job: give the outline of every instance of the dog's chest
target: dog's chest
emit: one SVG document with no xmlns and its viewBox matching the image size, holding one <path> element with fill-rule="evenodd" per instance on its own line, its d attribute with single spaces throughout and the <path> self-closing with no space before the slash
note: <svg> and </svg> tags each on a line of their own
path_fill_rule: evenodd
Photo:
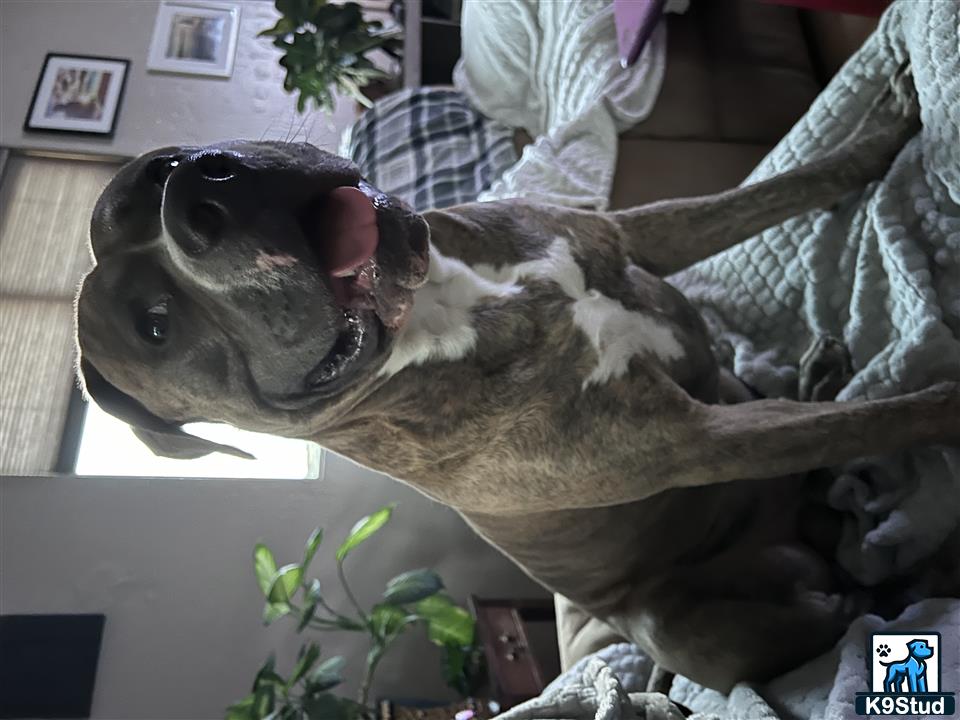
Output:
<svg viewBox="0 0 960 720">
<path fill-rule="evenodd" d="M 380 373 L 390 376 L 408 366 L 464 359 L 477 349 L 479 343 L 491 340 L 481 336 L 476 315 L 493 303 L 507 312 L 528 309 L 538 301 L 537 288 L 545 282 L 562 290 L 565 305 L 563 313 L 538 316 L 538 322 L 562 325 L 586 338 L 593 353 L 591 369 L 582 379 L 583 388 L 623 376 L 632 357 L 642 354 L 666 364 L 684 358 L 685 350 L 675 330 L 654 313 L 628 309 L 623 302 L 604 293 L 602 288 L 588 287 L 584 270 L 573 254 L 567 239 L 556 237 L 541 256 L 513 265 L 478 264 L 471 266 L 432 250 L 429 280 L 416 296 L 410 319 L 398 337 L 390 357 Z"/>
</svg>

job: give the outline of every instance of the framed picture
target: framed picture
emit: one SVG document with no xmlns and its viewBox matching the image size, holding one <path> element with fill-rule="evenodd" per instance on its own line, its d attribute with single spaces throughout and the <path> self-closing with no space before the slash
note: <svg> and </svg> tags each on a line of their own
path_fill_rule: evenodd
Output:
<svg viewBox="0 0 960 720">
<path fill-rule="evenodd" d="M 155 71 L 221 77 L 230 77 L 235 57 L 239 27 L 241 7 L 239 3 L 207 2 L 203 0 L 163 0 L 159 7 L 146 68 Z"/>
<path fill-rule="evenodd" d="M 123 59 L 50 53 L 46 57 L 24 125 L 24 130 L 69 132 L 111 136 L 114 132 L 130 61 Z"/>
</svg>

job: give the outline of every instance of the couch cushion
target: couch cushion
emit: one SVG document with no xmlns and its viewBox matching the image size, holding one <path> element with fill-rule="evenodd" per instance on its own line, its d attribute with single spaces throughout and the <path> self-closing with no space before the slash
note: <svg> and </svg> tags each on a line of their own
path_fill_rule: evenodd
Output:
<svg viewBox="0 0 960 720">
<path fill-rule="evenodd" d="M 668 15 L 667 64 L 663 86 L 652 115 L 626 133 L 626 137 L 738 141 L 772 144 L 779 140 L 805 111 L 820 90 L 802 31 L 798 12 L 792 8 L 767 5 L 749 0 L 718 2 L 700 0 L 683 15 Z"/>
<path fill-rule="evenodd" d="M 651 140 L 632 138 L 621 138 L 618 148 L 618 158 L 611 195 L 609 209 L 621 209 L 669 198 L 710 194 L 736 187 L 753 169 L 770 149 L 770 145 L 726 142 L 710 142 L 679 140 Z"/>
</svg>

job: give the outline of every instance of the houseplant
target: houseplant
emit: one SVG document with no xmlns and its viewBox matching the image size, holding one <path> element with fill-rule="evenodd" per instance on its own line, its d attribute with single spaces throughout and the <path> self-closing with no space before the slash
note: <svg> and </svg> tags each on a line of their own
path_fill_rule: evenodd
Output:
<svg viewBox="0 0 960 720">
<path fill-rule="evenodd" d="M 386 583 L 382 600 L 365 610 L 354 596 L 346 577 L 344 562 L 353 550 L 376 533 L 390 520 L 394 508 L 391 504 L 359 520 L 334 553 L 337 576 L 351 607 L 347 610 L 334 609 L 325 601 L 319 579 L 308 579 L 308 570 L 323 540 L 322 528 L 316 528 L 307 541 L 301 562 L 278 567 L 272 553 L 264 543 L 256 544 L 253 555 L 255 576 L 265 599 L 263 619 L 266 626 L 282 618 L 295 619 L 298 634 L 308 630 L 365 634 L 370 644 L 357 699 L 340 697 L 332 691 L 342 681 L 343 657 L 332 657 L 321 661 L 321 646 L 312 640 L 303 644 L 288 676 L 282 676 L 272 655 L 256 674 L 251 693 L 227 709 L 227 720 L 361 720 L 375 717 L 369 697 L 377 666 L 391 645 L 409 628 L 424 625 L 429 639 L 441 648 L 441 668 L 445 682 L 465 697 L 474 691 L 479 677 L 481 654 L 475 640 L 475 623 L 470 614 L 443 594 L 443 582 L 433 570 L 421 569 L 401 573 Z"/>
<path fill-rule="evenodd" d="M 334 89 L 351 97 L 368 108 L 371 103 L 362 90 L 372 82 L 388 79 L 390 74 L 375 65 L 369 54 L 379 49 L 395 60 L 399 60 L 402 44 L 398 30 L 384 29 L 382 22 L 366 20 L 359 5 L 354 2 L 337 4 L 323 0 L 276 0 L 275 5 L 281 17 L 273 27 L 263 31 L 258 35 L 273 38 L 273 44 L 284 52 L 279 62 L 286 71 L 284 87 L 287 92 L 298 92 L 297 108 L 301 113 L 306 110 L 308 101 L 312 100 L 321 111 L 332 112 L 335 105 Z"/>
</svg>

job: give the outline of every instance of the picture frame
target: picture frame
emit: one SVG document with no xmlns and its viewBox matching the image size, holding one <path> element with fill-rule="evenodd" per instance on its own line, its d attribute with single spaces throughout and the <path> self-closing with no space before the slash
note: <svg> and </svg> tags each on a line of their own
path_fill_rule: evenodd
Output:
<svg viewBox="0 0 960 720">
<path fill-rule="evenodd" d="M 241 10 L 241 4 L 236 2 L 216 2 L 205 0 L 161 0 L 156 19 L 146 69 L 157 72 L 229 78 L 232 74 L 238 39 Z"/>
<path fill-rule="evenodd" d="M 110 137 L 115 131 L 130 64 L 128 59 L 52 52 L 47 54 L 37 82 L 23 127 L 24 131 L 38 131 L 96 135 Z"/>
</svg>

